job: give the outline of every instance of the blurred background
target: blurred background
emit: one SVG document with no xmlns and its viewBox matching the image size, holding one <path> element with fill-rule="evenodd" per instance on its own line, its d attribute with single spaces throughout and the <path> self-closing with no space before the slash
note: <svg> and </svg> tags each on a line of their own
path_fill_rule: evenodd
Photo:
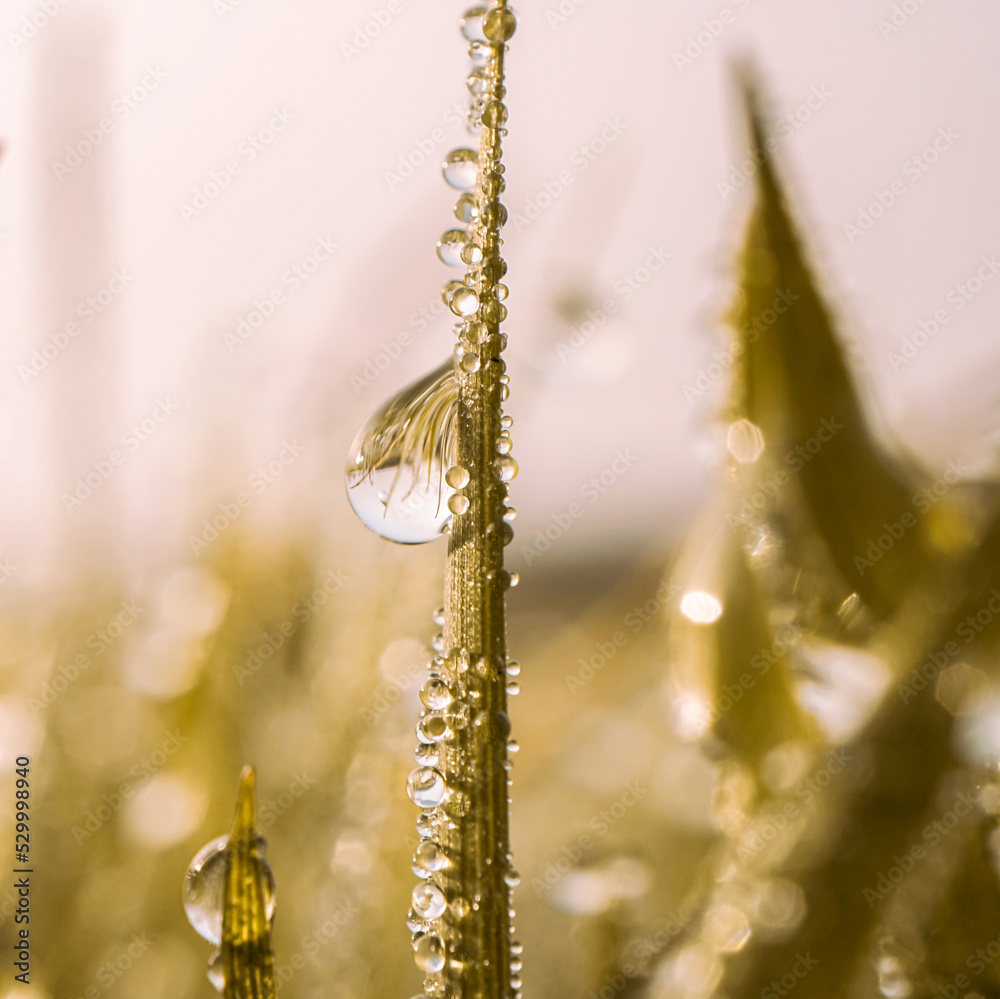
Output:
<svg viewBox="0 0 1000 999">
<path fill-rule="evenodd" d="M 286 995 L 409 995 L 420 988 L 405 926 L 414 813 L 404 791 L 433 610 L 441 603 L 444 542 L 404 549 L 367 532 L 345 502 L 344 462 L 352 436 L 382 400 L 440 363 L 452 347 L 434 242 L 453 221 L 440 159 L 465 143 L 467 57 L 453 4 L 236 0 L 10 0 L 0 17 L 0 411 L 0 773 L 12 783 L 15 757 L 31 756 L 35 857 L 33 985 L 17 995 L 168 998 L 212 995 L 203 971 L 211 949 L 187 927 L 179 896 L 193 854 L 229 826 L 240 766 L 258 766 L 262 822 L 279 891 L 275 942 Z M 929 475 L 989 476 L 996 460 L 1000 229 L 997 36 L 1000 13 L 988 0 L 850 1 L 822 8 L 786 0 L 683 0 L 669 6 L 600 0 L 547 0 L 521 10 L 508 61 L 507 228 L 510 413 L 520 472 L 511 490 L 519 514 L 507 564 L 522 577 L 509 599 L 509 650 L 524 666 L 512 712 L 517 755 L 512 827 L 527 994 L 612 996 L 623 959 L 647 971 L 692 917 L 685 899 L 719 835 L 718 766 L 670 725 L 669 654 L 661 622 L 675 595 L 661 583 L 683 536 L 714 494 L 724 450 L 728 369 L 723 315 L 736 297 L 736 268 L 755 177 L 732 70 L 743 59 L 756 66 L 788 191 L 877 429 Z M 767 894 L 777 928 L 802 919 L 789 881 Z M 684 995 L 707 995 L 714 972 L 674 972 L 655 987 L 697 980 Z M 0 888 L 0 943 L 13 940 L 9 889 Z M 740 938 L 722 913 L 720 940 Z"/>
</svg>

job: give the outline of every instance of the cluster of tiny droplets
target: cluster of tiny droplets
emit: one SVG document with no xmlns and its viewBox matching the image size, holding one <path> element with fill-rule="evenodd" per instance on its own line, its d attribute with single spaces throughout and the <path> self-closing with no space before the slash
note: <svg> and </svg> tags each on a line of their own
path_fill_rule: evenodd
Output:
<svg viewBox="0 0 1000 999">
<path fill-rule="evenodd" d="M 437 244 L 438 256 L 447 266 L 467 268 L 463 277 L 444 284 L 443 301 L 457 318 L 456 366 L 470 376 L 482 365 L 479 351 L 506 316 L 507 287 L 499 282 L 508 268 L 500 255 L 499 231 L 508 214 L 498 199 L 504 188 L 501 141 L 507 116 L 501 67 L 502 53 L 516 26 L 514 15 L 502 6 L 469 8 L 460 23 L 470 54 L 468 131 L 480 139 L 480 152 L 464 147 L 448 152 L 443 164 L 444 179 L 460 193 L 453 212 L 460 225 L 445 232 Z M 474 695 L 465 680 L 471 668 L 485 675 L 492 667 L 485 657 L 472 664 L 468 650 L 456 648 L 446 652 L 443 633 L 432 638 L 433 658 L 419 696 L 424 709 L 417 727 L 416 768 L 408 777 L 409 798 L 422 809 L 416 825 L 420 841 L 413 858 L 413 871 L 419 880 L 412 894 L 408 921 L 416 964 L 425 974 L 424 993 L 432 999 L 442 999 L 449 994 L 446 974 L 461 973 L 462 961 L 456 954 L 454 926 L 480 905 L 480 898 L 447 897 L 442 882 L 452 860 L 442 842 L 469 808 L 467 796 L 444 778 L 457 736 L 472 724 Z M 503 415 L 496 445 L 496 472 L 505 490 L 518 468 L 511 452 L 511 417 Z M 471 479 L 468 469 L 453 463 L 446 471 L 445 480 L 455 492 L 448 501 L 449 512 L 458 517 L 469 511 L 469 501 L 463 491 Z M 521 944 L 511 941 L 510 997 L 521 999 Z M 501 524 L 504 544 L 512 542 L 515 510 L 507 504 Z M 506 662 L 507 694 L 518 694 L 519 663 Z M 520 881 L 507 856 L 506 885 L 511 889 Z M 509 378 L 500 374 L 500 400 L 507 400 Z M 497 358 L 506 344 L 506 336 L 498 332 L 494 354 Z M 434 614 L 434 624 L 443 628 L 445 620 L 443 607 Z M 517 574 L 504 572 L 507 586 L 517 586 Z M 511 738 L 507 752 L 514 754 L 519 747 Z"/>
</svg>

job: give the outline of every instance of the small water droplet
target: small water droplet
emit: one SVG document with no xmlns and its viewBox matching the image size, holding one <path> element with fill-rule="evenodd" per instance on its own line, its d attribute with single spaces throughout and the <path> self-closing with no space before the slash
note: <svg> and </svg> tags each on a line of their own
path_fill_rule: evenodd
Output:
<svg viewBox="0 0 1000 999">
<path fill-rule="evenodd" d="M 191 862 L 185 876 L 183 891 L 183 903 L 188 920 L 196 932 L 211 943 L 218 945 L 221 941 L 225 882 L 227 836 L 221 836 L 211 841 L 198 852 Z M 275 892 L 273 876 L 267 863 L 261 859 L 261 865 L 264 877 L 265 902 L 268 919 L 273 918 L 275 907 Z M 264 842 L 261 838 L 258 850 Z"/>
<path fill-rule="evenodd" d="M 448 858 L 438 843 L 429 840 L 420 844 L 415 853 L 413 863 L 423 871 L 433 873 L 444 869 L 448 864 Z"/>
<path fill-rule="evenodd" d="M 491 100 L 484 107 L 481 116 L 482 123 L 490 128 L 500 128 L 505 124 L 508 118 L 508 112 L 506 107 L 502 102 L 495 100 Z"/>
<path fill-rule="evenodd" d="M 422 971 L 432 974 L 439 972 L 445 967 L 445 948 L 443 940 L 435 935 L 423 935 L 416 942 L 414 946 L 414 958 L 417 965 Z"/>
<path fill-rule="evenodd" d="M 439 714 L 430 714 L 418 724 L 418 738 L 425 743 L 437 743 L 451 735 L 446 718 Z"/>
<path fill-rule="evenodd" d="M 451 491 L 442 480 L 455 449 L 458 390 L 454 370 L 450 360 L 385 402 L 359 430 L 351 446 L 345 472 L 348 497 L 354 511 L 366 526 L 386 539 L 404 544 L 428 543 L 440 536 L 449 519 L 446 503 Z"/>
<path fill-rule="evenodd" d="M 474 321 L 469 321 L 465 326 L 463 332 L 463 339 L 474 345 L 480 345 L 486 341 L 489 336 L 489 332 L 488 328 L 485 324 Z"/>
<path fill-rule="evenodd" d="M 508 887 L 516 887 L 520 882 L 520 876 L 518 872 L 513 870 L 511 870 L 505 875 L 504 880 Z"/>
<path fill-rule="evenodd" d="M 515 32 L 517 24 L 515 14 L 508 8 L 503 8 L 490 11 L 484 19 L 483 30 L 485 36 L 490 42 L 501 43 L 508 41 Z"/>
<path fill-rule="evenodd" d="M 464 489 L 471 479 L 468 471 L 464 466 L 455 464 L 447 470 L 445 478 L 448 485 L 457 490 Z M 441 611 L 442 621 L 439 623 L 444 624 L 444 610 L 442 607 Z"/>
<path fill-rule="evenodd" d="M 510 430 L 512 427 L 514 422 L 512 417 L 508 415 L 503 415 L 501 418 L 501 427 L 506 430 Z"/>
<path fill-rule="evenodd" d="M 512 507 L 506 507 L 503 516 L 503 520 L 509 523 L 513 522 L 516 518 L 517 514 L 516 508 Z"/>
<path fill-rule="evenodd" d="M 443 634 L 439 633 L 433 636 L 430 641 L 430 644 L 433 651 L 438 652 L 443 651 L 444 645 L 444 638 Z"/>
<path fill-rule="evenodd" d="M 500 172 L 494 171 L 487 174 L 483 179 L 482 186 L 483 192 L 488 199 L 492 199 L 496 197 L 505 190 L 506 183 L 503 176 Z"/>
<path fill-rule="evenodd" d="M 765 438 L 759 427 L 745 419 L 734 422 L 730 425 L 727 432 L 727 448 L 739 463 L 752 463 L 756 462 L 765 449 Z"/>
<path fill-rule="evenodd" d="M 508 575 L 508 586 L 512 588 L 516 587 L 519 583 L 519 573 L 515 571 L 511 571 Z"/>
<path fill-rule="evenodd" d="M 510 946 L 510 953 L 513 955 L 518 956 L 523 953 L 523 946 L 521 942 L 517 941 L 513 941 Z"/>
<path fill-rule="evenodd" d="M 436 610 L 432 616 L 433 623 L 441 628 L 445 623 L 445 610 L 443 605 Z M 446 481 L 448 481 L 449 485 L 454 485 L 448 479 L 448 473 L 446 473 Z"/>
<path fill-rule="evenodd" d="M 208 962 L 207 975 L 209 981 L 218 992 L 223 993 L 225 986 L 224 971 L 221 950 L 216 950 L 210 957 Z"/>
<path fill-rule="evenodd" d="M 506 224 L 508 217 L 508 212 L 505 206 L 496 200 L 486 205 L 482 208 L 480 221 L 483 226 L 489 229 L 497 229 L 501 228 Z M 507 311 L 504 309 L 504 317 Z"/>
<path fill-rule="evenodd" d="M 515 660 L 510 660 L 507 664 L 506 671 L 509 676 L 519 676 L 521 669 L 520 663 Z"/>
<path fill-rule="evenodd" d="M 506 687 L 507 693 L 511 696 L 516 696 L 520 691 L 520 687 L 518 681 L 514 680 L 509 680 Z"/>
<path fill-rule="evenodd" d="M 407 791 L 410 798 L 417 806 L 424 808 L 434 808 L 441 804 L 448 796 L 448 790 L 444 778 L 440 772 L 430 767 L 421 767 L 414 770 L 409 776 L 407 783 Z"/>
<path fill-rule="evenodd" d="M 444 300 L 453 314 L 462 317 L 474 316 L 479 307 L 479 301 L 476 290 L 460 282 L 460 286 L 451 290 L 446 289 Z"/>
<path fill-rule="evenodd" d="M 416 763 L 422 766 L 437 766 L 439 761 L 437 747 L 434 743 L 419 742 L 414 751 L 414 759 Z"/>
<path fill-rule="evenodd" d="M 513 973 L 520 972 L 523 967 L 523 962 L 518 959 L 513 959 L 510 963 L 510 971 Z"/>
<path fill-rule="evenodd" d="M 460 361 L 460 367 L 465 373 L 472 374 L 479 370 L 481 363 L 479 355 L 471 352 L 463 354 Z"/>
<path fill-rule="evenodd" d="M 509 294 L 509 288 L 504 284 L 497 284 L 494 290 L 497 301 L 505 301 Z"/>
<path fill-rule="evenodd" d="M 516 460 L 510 455 L 503 455 L 499 461 L 499 475 L 502 482 L 509 482 L 514 479 L 518 471 L 518 466 Z"/>
<path fill-rule="evenodd" d="M 433 834 L 433 817 L 432 813 L 424 812 L 418 818 L 416 825 L 416 830 L 421 837 L 428 838 Z"/>
<path fill-rule="evenodd" d="M 488 88 L 490 80 L 490 75 L 488 70 L 483 67 L 476 67 L 470 73 L 466 80 L 466 84 L 470 92 L 475 96 L 480 96 L 484 94 Z"/>
<path fill-rule="evenodd" d="M 508 739 L 507 745 L 508 753 L 515 754 L 519 751 L 519 743 L 514 739 Z"/>
<path fill-rule="evenodd" d="M 515 990 L 519 990 L 522 986 L 522 979 L 517 975 L 512 975 L 510 979 L 510 987 Z"/>
<path fill-rule="evenodd" d="M 419 696 L 422 703 L 431 710 L 439 710 L 448 706 L 452 700 L 452 694 L 448 686 L 443 680 L 436 678 L 431 678 L 421 688 Z"/>
<path fill-rule="evenodd" d="M 437 919 L 444 912 L 447 903 L 444 894 L 438 886 L 425 881 L 414 888 L 412 894 L 412 902 L 415 912 L 424 919 L 431 920 Z"/>
<path fill-rule="evenodd" d="M 502 437 L 497 440 L 496 449 L 500 454 L 509 454 L 512 448 L 512 440 L 508 437 Z"/>
<path fill-rule="evenodd" d="M 478 208 L 475 194 L 469 192 L 465 192 L 460 195 L 456 202 L 454 209 L 454 215 L 460 221 L 466 223 L 473 222 L 478 216 Z"/>
<path fill-rule="evenodd" d="M 462 262 L 468 265 L 473 266 L 479 264 L 483 258 L 483 253 L 481 247 L 477 244 L 471 241 L 462 247 L 460 255 Z"/>
<path fill-rule="evenodd" d="M 452 901 L 451 908 L 457 918 L 462 919 L 466 917 L 472 909 L 468 901 L 463 897 L 458 897 Z"/>
<path fill-rule="evenodd" d="M 437 255 L 442 262 L 449 266 L 457 267 L 462 264 L 462 252 L 469 242 L 469 236 L 465 230 L 457 229 L 451 229 L 442 234 L 437 244 Z"/>
<path fill-rule="evenodd" d="M 453 150 L 446 155 L 442 165 L 442 172 L 447 183 L 457 190 L 471 192 L 475 186 L 478 166 L 478 154 L 474 150 L 467 148 L 459 148 Z"/>
<path fill-rule="evenodd" d="M 487 8 L 483 6 L 475 6 L 466 10 L 460 21 L 460 28 L 463 35 L 470 42 L 484 42 L 488 39 L 484 33 L 484 24 L 487 13 Z"/>
<path fill-rule="evenodd" d="M 451 497 L 448 504 L 449 510 L 455 515 L 463 515 L 468 511 L 470 504 L 468 498 L 459 493 Z"/>
</svg>

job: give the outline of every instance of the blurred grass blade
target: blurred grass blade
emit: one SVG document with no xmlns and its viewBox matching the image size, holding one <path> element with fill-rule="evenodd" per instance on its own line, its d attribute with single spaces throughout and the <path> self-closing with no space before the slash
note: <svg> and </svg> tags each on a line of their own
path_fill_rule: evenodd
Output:
<svg viewBox="0 0 1000 999">
<path fill-rule="evenodd" d="M 742 259 L 741 300 L 734 316 L 743 353 L 742 398 L 736 404 L 763 433 L 769 448 L 791 466 L 809 518 L 850 592 L 855 590 L 879 619 L 889 615 L 917 576 L 929 567 L 931 552 L 923 526 L 912 511 L 911 492 L 900 470 L 876 444 L 832 320 L 807 265 L 776 174 L 773 156 L 775 141 L 767 136 L 752 81 L 743 81 L 752 157 L 757 164 L 757 203 L 750 222 Z M 891 525 L 898 525 L 891 541 L 892 550 L 866 566 L 857 562 Z"/>
<path fill-rule="evenodd" d="M 264 880 L 255 815 L 255 776 L 252 768 L 248 767 L 242 772 L 235 818 L 226 849 L 226 867 L 221 951 L 224 980 L 224 999 L 274 999 L 276 992 L 273 955 L 266 904 Z"/>
</svg>

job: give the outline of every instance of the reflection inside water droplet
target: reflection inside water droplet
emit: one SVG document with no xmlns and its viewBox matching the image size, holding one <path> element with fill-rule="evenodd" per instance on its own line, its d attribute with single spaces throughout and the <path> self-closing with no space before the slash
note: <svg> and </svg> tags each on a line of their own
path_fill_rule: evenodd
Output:
<svg viewBox="0 0 1000 999">
<path fill-rule="evenodd" d="M 444 911 L 446 907 L 446 900 L 444 894 L 438 886 L 425 881 L 414 888 L 412 894 L 412 904 L 416 913 L 423 918 L 430 920 L 437 919 Z"/>
<path fill-rule="evenodd" d="M 445 961 L 445 950 L 443 941 L 440 937 L 431 935 L 424 935 L 417 940 L 414 947 L 414 956 L 415 962 L 420 969 L 428 973 L 436 973 L 443 969 Z"/>
<path fill-rule="evenodd" d="M 210 982 L 219 993 L 223 992 L 225 985 L 221 950 L 215 950 L 211 956 L 208 963 L 207 976 Z"/>
<path fill-rule="evenodd" d="M 722 615 L 723 609 L 722 605 L 718 598 L 708 593 L 697 591 L 691 591 L 682 598 L 680 608 L 683 615 L 693 622 L 701 624 L 709 624 L 714 622 Z"/>
<path fill-rule="evenodd" d="M 453 491 L 444 480 L 444 470 L 451 465 L 455 447 L 458 392 L 453 366 L 448 361 L 383 404 L 359 431 L 351 445 L 345 473 L 349 502 L 362 522 L 381 537 L 403 544 L 426 543 L 440 536 L 451 517 L 446 504 Z"/>
<path fill-rule="evenodd" d="M 474 150 L 467 148 L 457 148 L 448 153 L 443 161 L 442 170 L 446 182 L 455 189 L 468 192 L 474 188 L 476 183 L 478 163 L 478 154 Z"/>
<path fill-rule="evenodd" d="M 441 804 L 447 796 L 448 792 L 444 779 L 440 772 L 430 767 L 421 767 L 413 771 L 409 776 L 407 783 L 407 792 L 412 801 L 417 805 L 423 808 L 434 808 Z"/>
<path fill-rule="evenodd" d="M 756 462 L 765 449 L 765 438 L 759 427 L 745 419 L 734 422 L 730 425 L 727 432 L 727 448 L 736 460 L 741 463 L 751 463 Z"/>
<path fill-rule="evenodd" d="M 228 837 L 223 835 L 213 840 L 200 850 L 191 862 L 185 876 L 183 888 L 183 903 L 188 920 L 192 926 L 203 938 L 216 945 L 221 942 L 226 865 L 226 848 Z M 275 907 L 275 890 L 273 876 L 267 863 L 261 858 L 261 867 L 264 879 L 265 905 L 269 920 L 273 918 Z M 262 849 L 264 840 L 260 837 L 258 850 Z"/>
</svg>

